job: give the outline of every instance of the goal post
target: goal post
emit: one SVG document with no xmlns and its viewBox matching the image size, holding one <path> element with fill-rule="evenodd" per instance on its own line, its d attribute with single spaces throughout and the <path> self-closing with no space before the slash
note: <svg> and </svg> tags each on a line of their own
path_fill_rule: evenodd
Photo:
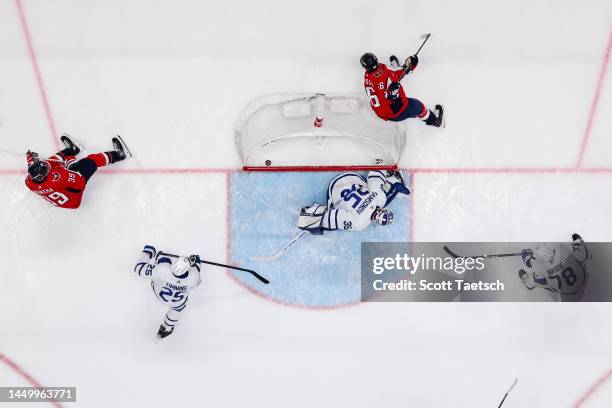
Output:
<svg viewBox="0 0 612 408">
<path fill-rule="evenodd" d="M 279 94 L 260 97 L 254 100 L 243 110 L 236 125 L 235 134 L 237 148 L 245 171 L 328 171 L 397 169 L 398 162 L 405 144 L 405 134 L 395 122 L 387 122 L 375 116 L 369 105 L 369 100 L 364 95 L 344 94 Z"/>
</svg>

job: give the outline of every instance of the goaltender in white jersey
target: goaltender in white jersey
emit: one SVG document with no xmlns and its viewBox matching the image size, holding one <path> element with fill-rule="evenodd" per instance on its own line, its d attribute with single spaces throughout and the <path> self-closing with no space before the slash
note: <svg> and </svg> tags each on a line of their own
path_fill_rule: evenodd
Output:
<svg viewBox="0 0 612 408">
<path fill-rule="evenodd" d="M 584 263 L 589 257 L 587 249 L 579 235 L 574 234 L 574 241 L 570 243 L 562 243 L 544 244 L 536 247 L 532 250 L 523 250 L 522 256 L 524 264 L 527 270 L 523 269 L 519 270 L 519 276 L 526 288 L 530 290 L 539 287 L 548 291 L 559 300 L 578 300 L 589 278 Z"/>
<path fill-rule="evenodd" d="M 141 255 L 134 268 L 134 272 L 140 276 L 151 281 L 151 286 L 156 297 L 169 308 L 157 334 L 157 338 L 164 338 L 171 334 L 179 320 L 181 312 L 185 309 L 188 299 L 188 294 L 201 283 L 201 263 L 199 255 L 192 255 L 188 257 L 173 257 L 158 251 L 152 245 L 145 245 Z"/>
<path fill-rule="evenodd" d="M 302 208 L 298 222 L 298 228 L 320 235 L 326 230 L 362 230 L 368 227 L 372 221 L 380 225 L 386 225 L 391 223 L 393 219 L 393 213 L 385 208 L 399 193 L 409 195 L 410 191 L 406 185 L 400 172 L 396 171 L 377 171 L 368 172 L 367 180 L 361 175 L 354 173 L 343 173 L 334 178 L 328 186 L 327 206 L 316 203 L 309 207 Z"/>
</svg>

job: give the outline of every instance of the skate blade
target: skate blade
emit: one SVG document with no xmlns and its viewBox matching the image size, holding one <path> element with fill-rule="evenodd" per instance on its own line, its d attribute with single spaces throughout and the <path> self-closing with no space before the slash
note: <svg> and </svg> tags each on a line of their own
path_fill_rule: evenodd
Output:
<svg viewBox="0 0 612 408">
<path fill-rule="evenodd" d="M 82 141 L 74 137 L 67 133 L 64 133 L 60 136 L 65 136 L 69 138 L 80 150 L 86 150 L 87 148 L 82 142 Z"/>
<path fill-rule="evenodd" d="M 133 155 L 131 151 L 123 139 L 120 135 L 116 135 L 116 136 L 120 141 L 125 149 L 126 153 L 131 157 L 133 157 Z"/>
</svg>

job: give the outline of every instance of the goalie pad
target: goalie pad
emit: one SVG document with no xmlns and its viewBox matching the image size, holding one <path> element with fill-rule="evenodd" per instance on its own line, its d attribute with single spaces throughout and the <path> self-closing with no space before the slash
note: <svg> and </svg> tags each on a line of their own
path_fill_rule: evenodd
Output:
<svg viewBox="0 0 612 408">
<path fill-rule="evenodd" d="M 321 225 L 323 216 L 327 211 L 327 206 L 322 205 L 315 202 L 312 206 L 302 208 L 298 220 L 297 227 L 302 230 L 304 230 L 316 235 L 323 235 L 323 229 Z"/>
</svg>

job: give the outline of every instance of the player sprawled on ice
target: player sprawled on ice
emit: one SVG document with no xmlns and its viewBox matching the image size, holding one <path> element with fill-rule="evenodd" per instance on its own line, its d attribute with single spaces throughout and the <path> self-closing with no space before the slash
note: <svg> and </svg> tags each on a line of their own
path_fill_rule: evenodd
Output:
<svg viewBox="0 0 612 408">
<path fill-rule="evenodd" d="M 141 255 L 134 268 L 134 272 L 140 276 L 151 281 L 151 287 L 156 297 L 169 308 L 157 334 L 157 338 L 164 338 L 171 334 L 187 304 L 189 293 L 201 283 L 201 263 L 199 255 L 192 255 L 188 257 L 172 256 L 159 252 L 151 245 L 145 245 Z"/>
<path fill-rule="evenodd" d="M 353 173 L 343 173 L 334 178 L 329 185 L 327 206 L 316 203 L 309 207 L 302 208 L 298 221 L 298 228 L 305 230 L 313 234 L 322 234 L 326 230 L 362 230 L 368 227 L 372 221 L 380 225 L 386 225 L 391 223 L 393 219 L 393 213 L 386 208 L 399 193 L 407 195 L 411 193 L 406 185 L 400 172 L 396 171 L 370 171 L 367 176 L 367 180 L 360 175 Z"/>
<path fill-rule="evenodd" d="M 29 150 L 26 154 L 28 173 L 25 182 L 29 189 L 54 205 L 63 208 L 75 209 L 80 206 L 84 190 L 88 181 L 98 168 L 124 160 L 126 156 L 126 149 L 121 140 L 116 137 L 112 139 L 114 150 L 101 153 L 91 154 L 78 161 L 76 157 L 80 152 L 80 148 L 66 135 L 62 135 L 61 140 L 65 146 L 63 150 L 46 159 L 40 159 L 38 154 Z"/>
<path fill-rule="evenodd" d="M 435 112 L 430 110 L 420 101 L 414 98 L 408 98 L 400 82 L 407 74 L 415 70 L 418 64 L 418 57 L 414 55 L 406 58 L 404 65 L 400 67 L 397 57 L 391 56 L 392 69 L 379 62 L 374 54 L 368 52 L 362 55 L 360 61 L 362 66 L 366 71 L 364 77 L 364 86 L 370 100 L 371 106 L 376 115 L 385 120 L 398 122 L 411 118 L 417 118 L 423 121 L 428 125 L 438 127 L 443 126 L 443 105 L 435 105 Z"/>
<path fill-rule="evenodd" d="M 560 300 L 578 300 L 580 295 L 584 288 L 588 278 L 584 263 L 589 259 L 588 250 L 581 237 L 577 234 L 572 234 L 573 243 L 562 243 L 544 244 L 531 249 L 523 250 L 521 256 L 526 269 L 519 270 L 518 274 L 527 289 L 532 290 L 537 287 L 545 289 Z"/>
</svg>

